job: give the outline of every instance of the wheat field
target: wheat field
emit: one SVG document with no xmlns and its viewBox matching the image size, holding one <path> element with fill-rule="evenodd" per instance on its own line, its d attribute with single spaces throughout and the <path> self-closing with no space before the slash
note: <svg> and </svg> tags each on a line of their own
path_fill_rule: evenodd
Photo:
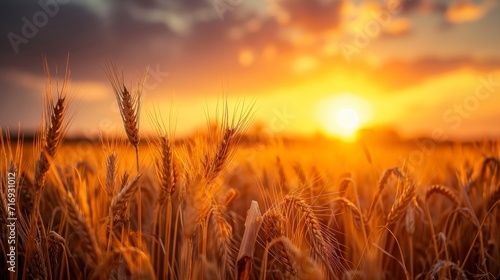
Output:
<svg viewBox="0 0 500 280">
<path fill-rule="evenodd" d="M 84 153 L 77 152 L 78 141 L 65 141 L 65 132 L 71 124 L 71 97 L 65 83 L 56 89 L 48 86 L 39 132 L 33 142 L 5 129 L 2 133 L 0 169 L 2 198 L 0 207 L 2 224 L 8 224 L 9 211 L 15 209 L 15 272 L 9 274 L 10 228 L 1 226 L 1 274 L 3 279 L 497 279 L 500 275 L 500 225 L 499 221 L 500 179 L 500 155 L 498 142 L 439 144 L 416 165 L 404 157 L 416 148 L 410 143 L 343 143 L 320 138 L 305 140 L 263 136 L 251 129 L 255 110 L 252 103 L 220 104 L 216 115 L 207 119 L 207 126 L 188 137 L 175 137 L 175 124 L 168 108 L 149 115 L 149 120 L 158 130 L 153 134 L 143 134 L 139 127 L 139 116 L 148 118 L 141 107 L 141 83 L 128 88 L 115 66 L 110 65 L 106 70 L 120 109 L 124 130 L 118 135 L 103 135 L 89 146 Z"/>
</svg>

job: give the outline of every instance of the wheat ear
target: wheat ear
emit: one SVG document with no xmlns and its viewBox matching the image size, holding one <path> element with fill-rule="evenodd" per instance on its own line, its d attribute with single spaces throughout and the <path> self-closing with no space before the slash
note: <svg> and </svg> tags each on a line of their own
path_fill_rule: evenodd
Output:
<svg viewBox="0 0 500 280">
<path fill-rule="evenodd" d="M 264 231 L 268 237 L 268 243 L 272 243 L 281 238 L 285 237 L 284 222 L 284 217 L 276 210 L 272 210 L 263 215 L 263 219 L 262 226 Z M 282 264 L 285 271 L 284 275 L 285 279 L 294 279 L 297 275 L 297 271 L 294 265 L 293 260 L 290 255 L 287 249 L 281 241 L 278 241 L 274 247 L 274 257 Z"/>
<path fill-rule="evenodd" d="M 391 176 L 395 176 L 401 179 L 405 177 L 403 175 L 399 168 L 395 167 L 386 170 L 379 179 L 377 192 L 373 200 L 368 212 L 367 217 L 367 221 L 370 221 L 371 217 L 371 216 L 381 194 L 388 182 Z"/>
<path fill-rule="evenodd" d="M 124 83 L 123 74 L 120 74 L 115 64 L 110 64 L 105 67 L 105 71 L 112 86 L 116 98 L 126 134 L 131 145 L 138 149 L 140 139 L 139 136 L 139 123 L 141 99 L 142 91 L 140 85 L 132 94 L 127 88 Z"/>
<path fill-rule="evenodd" d="M 35 178 L 34 182 L 35 190 L 37 193 L 45 186 L 45 176 L 50 167 L 52 161 L 62 141 L 66 125 L 65 121 L 67 110 L 67 99 L 66 101 L 67 90 L 70 78 L 69 66 L 67 65 L 62 87 L 57 93 L 57 98 L 55 104 L 52 98 L 53 90 L 50 72 L 47 60 L 44 60 L 44 67 L 47 78 L 46 89 L 44 99 L 44 107 L 41 124 L 40 135 L 37 139 L 37 145 L 40 150 L 40 154 L 35 166 Z"/>
<path fill-rule="evenodd" d="M 126 209 L 128 203 L 137 191 L 138 189 L 138 183 L 140 179 L 142 176 L 142 174 L 138 174 L 113 198 L 110 208 L 112 212 L 116 214 L 119 213 L 123 213 Z"/>
<path fill-rule="evenodd" d="M 366 221 L 360 210 L 354 203 L 347 199 L 343 197 L 340 197 L 335 199 L 331 202 L 339 202 L 344 206 L 348 208 L 351 212 L 355 221 L 365 230 L 364 228 L 363 228 L 366 223 Z"/>
<path fill-rule="evenodd" d="M 54 104 L 52 97 L 53 92 L 50 73 L 47 60 L 44 58 L 44 66 L 47 79 L 45 94 L 43 101 L 45 107 L 42 114 L 42 118 L 40 128 L 40 132 L 36 138 L 36 150 L 40 153 L 35 163 L 34 192 L 33 212 L 31 218 L 29 230 L 29 236 L 35 236 L 38 222 L 40 200 L 42 191 L 45 186 L 46 180 L 46 174 L 49 170 L 53 159 L 63 139 L 64 133 L 67 127 L 66 117 L 68 104 L 66 98 L 67 88 L 70 78 L 69 63 L 67 63 L 64 80 L 61 89 L 57 89 L 57 100 Z M 33 240 L 29 239 L 26 254 L 28 260 L 31 256 L 31 250 L 34 249 Z"/>
<path fill-rule="evenodd" d="M 415 196 L 415 184 L 412 182 L 408 182 L 405 187 L 402 193 L 393 205 L 387 217 L 387 226 L 391 225 L 397 222 L 401 216 L 405 213 L 406 209 Z"/>
<path fill-rule="evenodd" d="M 290 210 L 294 208 L 298 210 L 304 218 L 308 234 L 312 240 L 314 256 L 320 258 L 328 269 L 333 269 L 338 272 L 343 270 L 340 258 L 337 253 L 334 244 L 338 242 L 335 240 L 331 240 L 330 243 L 326 241 L 323 232 L 321 228 L 321 224 L 315 214 L 310 205 L 305 202 L 306 201 L 293 195 L 287 195 L 284 202 L 288 209 Z"/>
<path fill-rule="evenodd" d="M 112 198 L 114 194 L 116 181 L 117 157 L 115 152 L 113 152 L 107 157 L 106 164 L 107 167 L 106 172 L 106 190 L 107 194 L 110 199 Z"/>
<path fill-rule="evenodd" d="M 140 140 L 139 135 L 140 113 L 142 91 L 142 87 L 146 76 L 145 74 L 143 78 L 137 85 L 133 92 L 130 92 L 124 84 L 123 73 L 120 76 L 118 69 L 114 64 L 110 64 L 104 69 L 112 85 L 122 119 L 125 131 L 130 143 L 135 149 L 137 173 L 140 171 L 139 164 L 139 146 Z M 142 248 L 142 202 L 141 187 L 138 188 L 137 205 L 138 235 L 138 246 Z"/>
<path fill-rule="evenodd" d="M 52 230 L 47 233 L 46 238 L 48 245 L 48 251 L 50 263 L 53 275 L 59 275 L 53 273 L 60 273 L 62 270 L 62 262 L 65 257 L 66 251 L 66 241 L 62 236 Z M 57 267 L 61 269 L 61 271 L 57 271 Z"/>
<path fill-rule="evenodd" d="M 488 210 L 492 208 L 495 203 L 499 200 L 500 200 L 500 185 L 499 183 L 496 187 L 496 189 L 492 192 L 491 193 L 488 200 L 487 207 Z"/>
<path fill-rule="evenodd" d="M 317 264 L 309 255 L 308 251 L 301 250 L 297 247 L 287 238 L 282 241 L 289 253 L 294 260 L 295 266 L 297 270 L 297 279 L 309 280 L 316 279 L 325 279 L 321 269 L 319 268 Z"/>
<path fill-rule="evenodd" d="M 162 205 L 172 196 L 175 191 L 177 182 L 177 173 L 175 163 L 173 157 L 173 151 L 170 139 L 165 136 L 160 136 L 158 140 L 159 149 L 158 158 L 156 164 L 156 171 L 160 182 L 161 190 L 159 200 L 159 204 Z"/>
<path fill-rule="evenodd" d="M 341 197 L 345 197 L 347 188 L 351 185 L 354 187 L 355 187 L 355 184 L 352 178 L 343 178 L 340 183 L 339 188 L 339 196 Z"/>
<path fill-rule="evenodd" d="M 84 252 L 89 255 L 90 264 L 94 265 L 98 263 L 98 259 L 100 252 L 97 242 L 93 234 L 91 229 L 86 221 L 84 216 L 81 214 L 79 209 L 72 195 L 68 193 L 64 199 L 65 205 L 67 209 L 68 221 L 73 228 L 76 233 L 79 237 L 81 241 Z"/>
<path fill-rule="evenodd" d="M 236 257 L 233 242 L 233 230 L 230 224 L 226 220 L 223 216 L 222 211 L 219 206 L 214 206 L 212 210 L 212 228 L 215 234 L 216 243 L 217 249 L 216 247 L 217 256 L 219 260 L 223 277 L 225 279 L 228 272 L 234 279 L 235 263 Z"/>
<path fill-rule="evenodd" d="M 43 255 L 43 252 L 41 242 L 35 240 L 32 255 L 30 259 L 27 272 L 30 279 L 47 279 L 47 274 L 48 276 L 47 269 L 45 259 Z"/>
<path fill-rule="evenodd" d="M 490 170 L 491 175 L 494 176 L 492 175 L 500 176 L 498 172 L 500 167 L 500 159 L 493 157 L 486 157 L 483 161 L 481 168 L 480 177 L 483 181 L 486 179 L 486 175 L 488 170 Z"/>
<path fill-rule="evenodd" d="M 456 207 L 457 206 L 460 205 L 459 199 L 458 198 L 450 189 L 445 186 L 439 185 L 433 185 L 426 191 L 425 196 L 426 201 L 428 201 L 433 194 L 440 194 L 446 197 L 452 201 Z"/>
<path fill-rule="evenodd" d="M 208 154 L 205 154 L 205 159 L 203 163 L 205 176 L 208 185 L 216 178 L 227 165 L 235 151 L 235 147 L 238 143 L 242 133 L 247 129 L 252 117 L 252 105 L 245 108 L 245 103 L 237 103 L 231 118 L 230 114 L 227 102 L 225 102 L 222 114 L 222 122 L 220 128 L 222 134 L 216 149 L 215 155 L 213 157 Z"/>
<path fill-rule="evenodd" d="M 36 192 L 39 192 L 44 187 L 45 183 L 46 174 L 50 167 L 52 160 L 56 154 L 58 148 L 63 139 L 64 125 L 63 123 L 66 111 L 66 99 L 63 95 L 59 97 L 54 105 L 50 101 L 47 110 L 47 112 L 50 116 L 47 121 L 42 130 L 42 138 L 40 139 L 41 151 L 35 167 L 35 184 L 34 184 Z"/>
<path fill-rule="evenodd" d="M 211 163 L 206 170 L 206 177 L 208 183 L 217 177 L 219 173 L 223 170 L 227 163 L 231 152 L 231 150 L 234 145 L 235 136 L 236 132 L 236 129 L 226 128 L 223 135 L 222 139 L 219 143 L 216 149 L 215 157 L 213 159 Z"/>
</svg>

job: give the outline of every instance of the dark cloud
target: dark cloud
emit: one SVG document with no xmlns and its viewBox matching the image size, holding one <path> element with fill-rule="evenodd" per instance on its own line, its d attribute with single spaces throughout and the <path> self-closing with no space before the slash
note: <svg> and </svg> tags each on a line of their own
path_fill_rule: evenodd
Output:
<svg viewBox="0 0 500 280">
<path fill-rule="evenodd" d="M 427 0 L 403 0 L 401 1 L 402 7 L 402 12 L 403 14 L 407 14 L 415 12 L 420 10 L 426 6 L 429 1 Z M 388 0 L 391 1 L 395 1 L 393 0 Z"/>
<path fill-rule="evenodd" d="M 46 25 L 37 27 L 36 35 L 31 38 L 26 38 L 27 42 L 18 44 L 18 52 L 17 55 L 7 35 L 13 33 L 24 37 L 22 30 L 24 23 L 21 18 L 26 17 L 31 23 L 34 14 L 44 10 L 34 1 L 2 1 L 0 5 L 4 24 L 0 26 L 1 41 L 0 58 L 3 67 L 41 74 L 41 63 L 42 53 L 47 56 L 51 65 L 58 65 L 62 68 L 65 63 L 67 55 L 71 53 L 71 65 L 77 65 L 83 75 L 81 78 L 94 78 L 100 64 L 110 58 L 129 60 L 122 56 L 129 55 L 128 51 L 142 44 L 147 45 L 150 40 L 160 33 L 165 39 L 176 35 L 163 24 L 134 20 L 123 6 L 112 9 L 108 16 L 104 19 L 94 13 L 89 9 L 84 9 L 79 5 L 66 4 L 60 5 L 57 13 L 49 18 Z M 143 59 L 147 59 L 151 53 L 140 54 Z"/>
<path fill-rule="evenodd" d="M 311 0 L 307 1 L 299 0 L 285 0 L 280 2 L 280 7 L 290 15 L 289 24 L 295 25 L 309 31 L 319 32 L 334 29 L 340 25 L 341 21 L 341 12 L 343 1 L 339 0 L 324 1 L 322 0 Z"/>
<path fill-rule="evenodd" d="M 256 18 L 253 14 L 238 13 L 239 7 L 226 13 L 223 22 L 218 18 L 210 0 L 175 0 L 170 1 L 156 0 L 138 1 L 126 0 L 122 1 L 114 0 L 110 2 L 112 7 L 106 17 L 99 16 L 91 9 L 82 9 L 81 3 L 61 5 L 60 10 L 27 44 L 21 44 L 19 54 L 15 54 L 7 38 L 9 32 L 20 32 L 23 24 L 21 17 L 29 17 L 41 9 L 35 1 L 7 0 L 0 3 L 0 12 L 4 23 L 0 27 L 2 36 L 0 54 L 2 67 L 42 75 L 41 53 L 46 53 L 51 65 L 58 65 L 60 69 L 65 65 L 67 54 L 71 53 L 71 66 L 75 77 L 82 79 L 106 81 L 100 68 L 103 63 L 111 59 L 125 68 L 142 70 L 148 65 L 161 64 L 162 70 L 172 72 L 170 84 L 180 90 L 193 91 L 200 84 L 213 82 L 213 75 L 234 79 L 234 83 L 255 81 L 263 85 L 279 84 L 290 79 L 290 65 L 299 53 L 317 57 L 319 44 L 296 47 L 281 35 L 291 25 L 316 34 L 339 27 L 341 22 L 343 1 L 301 0 L 280 1 L 280 7 L 290 15 L 288 25 L 283 26 L 272 18 Z M 334 65 L 345 69 L 346 73 L 364 72 L 369 76 L 379 76 L 380 71 L 390 73 L 376 80 L 388 88 L 400 88 L 424 81 L 429 77 L 464 67 L 483 70 L 498 66 L 497 62 L 478 62 L 467 57 L 445 60 L 430 58 L 410 62 L 396 61 L 388 63 L 375 70 L 366 65 L 348 64 L 340 57 L 320 58 L 319 72 L 324 72 Z M 191 14 L 208 9 L 215 16 L 202 22 L 191 22 L 191 31 L 180 35 L 164 23 L 141 20 L 131 15 L 130 8 L 143 11 L 166 10 L 182 14 L 188 22 Z M 232 28 L 244 28 L 249 20 L 259 20 L 259 29 L 248 31 L 239 39 L 231 39 L 228 35 Z M 253 53 L 254 61 L 250 67 L 241 67 L 238 63 L 238 52 L 242 49 L 248 49 Z M 383 33 L 383 38 L 406 35 L 410 35 L 413 29 L 404 27 Z M 424 5 L 422 0 L 403 1 L 404 12 L 415 11 Z M 270 46 L 276 51 L 276 58 L 270 62 L 263 59 L 263 51 Z M 318 74 L 314 71 L 292 79 L 298 83 Z M 262 70 L 273 66 L 274 74 Z M 434 2 L 435 7 L 439 6 L 441 2 Z"/>
<path fill-rule="evenodd" d="M 139 7 L 149 9 L 154 9 L 158 8 L 161 4 L 162 2 L 165 3 L 168 1 L 149 0 L 136 1 L 130 0 L 125 0 L 121 1 L 119 0 L 117 1 L 112 1 L 114 2 L 114 6 L 117 6 L 121 4 L 131 4 L 136 5 Z"/>
<path fill-rule="evenodd" d="M 29 88 L 23 85 L 5 82 L 0 80 L 2 87 L 2 93 L 0 93 L 1 102 L 0 103 L 0 125 L 3 128 L 10 127 L 12 135 L 16 131 L 19 123 L 23 124 L 22 125 L 21 129 L 25 132 L 29 134 L 33 133 L 33 130 L 25 130 L 28 128 L 34 128 L 39 124 L 38 121 L 41 114 L 42 94 L 33 94 L 32 89 Z M 37 118 L 32 117 L 36 114 Z"/>
</svg>

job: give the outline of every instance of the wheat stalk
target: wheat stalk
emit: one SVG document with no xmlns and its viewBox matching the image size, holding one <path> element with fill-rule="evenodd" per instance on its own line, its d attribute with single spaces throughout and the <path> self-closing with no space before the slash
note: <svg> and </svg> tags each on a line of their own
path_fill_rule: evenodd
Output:
<svg viewBox="0 0 500 280">
<path fill-rule="evenodd" d="M 175 191 L 177 182 L 177 173 L 175 163 L 173 159 L 173 155 L 172 146 L 169 139 L 165 136 L 160 136 L 158 140 L 159 144 L 158 151 L 158 159 L 156 162 L 156 172 L 160 182 L 161 190 L 159 200 L 159 204 L 162 205 L 166 202 L 168 198 L 172 196 Z"/>
<path fill-rule="evenodd" d="M 216 150 L 215 156 L 212 160 L 211 163 L 206 165 L 205 174 L 208 184 L 215 179 L 227 164 L 228 159 L 230 155 L 232 147 L 234 146 L 234 144 L 236 129 L 232 128 L 227 128 L 224 132 L 222 139 L 219 143 Z"/>
<path fill-rule="evenodd" d="M 376 204 L 382 192 L 387 184 L 392 175 L 400 179 L 404 179 L 404 176 L 400 169 L 396 167 L 393 168 L 387 169 L 382 175 L 379 180 L 378 185 L 377 192 L 373 200 L 368 212 L 367 217 L 367 221 L 370 221 L 371 217 L 372 214 Z"/>
<path fill-rule="evenodd" d="M 139 184 L 138 183 L 140 179 L 142 176 L 142 174 L 138 174 L 124 187 L 120 191 L 116 196 L 112 199 L 110 208 L 112 212 L 116 214 L 125 212 L 127 206 L 129 202 L 136 192 L 137 192 Z"/>
<path fill-rule="evenodd" d="M 488 200 L 487 207 L 488 210 L 492 208 L 495 203 L 499 200 L 500 200 L 500 184 L 498 184 L 495 189 L 496 190 L 492 191 L 490 195 Z"/>
<path fill-rule="evenodd" d="M 65 257 L 66 251 L 66 241 L 62 236 L 52 230 L 46 235 L 46 239 L 48 244 L 48 251 L 51 269 L 52 273 L 57 272 L 57 268 L 62 268 L 62 262 Z"/>
<path fill-rule="evenodd" d="M 278 170 L 279 184 L 282 188 L 286 187 L 287 185 L 287 178 L 285 170 L 281 160 L 279 156 L 277 156 L 276 159 L 276 165 Z"/>
<path fill-rule="evenodd" d="M 321 228 L 321 224 L 315 214 L 310 205 L 306 204 L 305 200 L 299 198 L 294 195 L 287 195 L 284 200 L 284 204 L 288 206 L 287 209 L 297 209 L 305 220 L 305 224 L 307 228 L 308 235 L 311 239 L 314 255 L 322 260 L 328 269 L 333 269 L 338 272 L 343 270 L 339 257 L 336 252 L 336 248 L 333 246 L 338 242 L 335 240 L 330 240 L 331 244 L 326 241 Z"/>
<path fill-rule="evenodd" d="M 274 240 L 278 240 L 280 238 L 285 237 L 284 222 L 285 224 L 284 218 L 277 210 L 272 210 L 265 213 L 263 217 L 262 227 L 264 231 L 268 237 L 268 243 L 272 243 Z M 290 255 L 283 243 L 280 241 L 275 244 L 273 252 L 275 252 L 274 256 L 283 266 L 285 270 L 285 279 L 294 279 L 297 275 L 297 271 L 294 265 L 293 260 Z"/>
<path fill-rule="evenodd" d="M 309 252 L 304 251 L 297 247 L 287 238 L 285 238 L 282 243 L 286 246 L 287 251 L 294 261 L 295 267 L 297 270 L 297 280 L 304 280 L 325 279 L 321 269 L 320 269 L 315 261 L 310 257 Z"/>
<path fill-rule="evenodd" d="M 361 229 L 366 223 L 366 221 L 360 210 L 354 203 L 347 199 L 343 197 L 338 197 L 340 198 L 336 198 L 331 202 L 339 202 L 344 206 L 348 208 L 351 212 L 355 221 L 356 222 L 361 225 Z"/>
<path fill-rule="evenodd" d="M 46 88 L 43 101 L 45 109 L 42 112 L 42 116 L 40 128 L 40 133 L 36 135 L 35 145 L 36 153 L 40 153 L 35 163 L 34 191 L 33 209 L 29 229 L 29 236 L 34 236 L 36 233 L 39 215 L 39 207 L 41 194 L 46 182 L 46 174 L 49 170 L 58 149 L 63 139 L 64 133 L 67 127 L 66 117 L 68 105 L 66 100 L 67 88 L 70 78 L 69 64 L 67 64 L 63 83 L 61 90 L 57 89 L 57 98 L 55 104 L 52 98 L 53 92 L 50 73 L 47 60 L 44 58 L 44 67 L 47 78 Z M 31 254 L 37 252 L 31 252 L 35 247 L 32 239 L 29 238 L 26 253 L 27 260 L 32 258 Z M 24 193 L 29 196 L 29 191 Z"/>
<path fill-rule="evenodd" d="M 237 145 L 241 137 L 241 133 L 247 129 L 252 117 L 252 105 L 246 108 L 244 103 L 237 103 L 231 117 L 229 111 L 227 102 L 225 102 L 222 114 L 222 122 L 220 126 L 220 130 L 222 134 L 220 140 L 217 145 L 215 153 L 213 157 L 206 153 L 204 156 L 204 163 L 203 161 L 205 177 L 208 185 L 216 178 L 227 165 L 235 151 L 234 147 Z"/>
<path fill-rule="evenodd" d="M 138 175 L 140 170 L 139 165 L 139 146 L 140 140 L 139 136 L 140 114 L 141 100 L 143 84 L 147 75 L 144 75 L 143 79 L 139 81 L 135 89 L 132 92 L 124 85 L 123 72 L 121 76 L 116 66 L 112 63 L 106 66 L 104 70 L 110 81 L 116 98 L 126 134 L 130 143 L 135 149 L 137 173 Z M 137 205 L 138 229 L 138 233 L 139 247 L 142 247 L 142 201 L 141 188 L 138 188 Z"/>
<path fill-rule="evenodd" d="M 28 216 L 31 216 L 34 208 L 35 194 L 34 190 L 35 191 L 33 183 L 27 176 L 27 174 L 23 172 L 21 175 L 20 186 L 19 194 L 20 200 L 19 202 L 21 206 L 21 211 Z"/>
<path fill-rule="evenodd" d="M 106 167 L 107 165 L 106 174 L 106 190 L 107 194 L 110 199 L 113 197 L 115 189 L 116 177 L 117 161 L 117 157 L 115 152 L 113 152 L 107 157 L 106 162 Z"/>
<path fill-rule="evenodd" d="M 166 278 L 169 273 L 167 267 L 171 266 L 170 256 L 170 252 L 172 224 L 172 201 L 171 199 L 176 189 L 177 181 L 177 169 L 175 164 L 173 146 L 171 135 L 171 130 L 167 130 L 165 124 L 158 114 L 149 115 L 158 134 L 152 141 L 148 141 L 150 147 L 152 148 L 155 160 L 155 169 L 156 175 L 160 184 L 160 192 L 158 202 L 160 207 L 157 213 L 156 221 L 161 221 L 161 209 L 166 203 L 165 212 L 164 237 L 163 241 L 165 248 L 163 249 L 167 252 L 163 264 L 163 272 L 158 274 Z M 157 248 L 155 243 L 152 249 L 155 252 L 159 253 L 159 248 Z M 160 223 L 156 223 L 155 226 L 160 233 L 161 227 Z M 159 259 L 156 263 L 156 267 L 161 267 Z M 169 125 L 170 129 L 172 129 L 172 125 Z"/>
<path fill-rule="evenodd" d="M 58 148 L 63 138 L 64 129 L 65 129 L 63 122 L 65 118 L 66 108 L 66 99 L 64 95 L 60 95 L 57 100 L 54 106 L 50 100 L 46 113 L 50 116 L 47 120 L 47 123 L 42 128 L 42 138 L 40 139 L 41 151 L 35 167 L 35 191 L 37 192 L 41 191 L 45 184 L 45 180 L 46 174 L 50 167 L 52 160 L 55 156 Z"/>
<path fill-rule="evenodd" d="M 100 254 L 100 249 L 90 227 L 81 213 L 72 195 L 68 193 L 64 200 L 67 211 L 68 219 L 69 224 L 72 226 L 75 232 L 79 237 L 81 241 L 82 247 L 85 253 L 89 255 L 90 264 L 94 265 L 98 263 L 98 258 Z"/>
<path fill-rule="evenodd" d="M 446 197 L 451 200 L 454 204 L 456 206 L 460 205 L 459 199 L 458 198 L 450 189 L 445 186 L 439 185 L 433 185 L 426 191 L 425 196 L 426 201 L 428 201 L 433 194 L 440 194 Z"/>
<path fill-rule="evenodd" d="M 56 102 L 53 101 L 52 96 L 53 92 L 50 72 L 47 60 L 44 60 L 44 67 L 47 78 L 46 89 L 44 99 L 45 109 L 43 110 L 40 130 L 40 134 L 37 138 L 37 148 L 41 151 L 35 166 L 35 177 L 34 184 L 36 193 L 40 192 L 45 184 L 45 176 L 50 167 L 52 160 L 55 156 L 58 149 L 63 138 L 66 127 L 65 119 L 68 107 L 66 98 L 67 94 L 67 89 L 70 78 L 69 66 L 66 67 L 65 77 L 64 78 L 62 88 L 58 89 Z"/>
<path fill-rule="evenodd" d="M 233 230 L 230 224 L 226 220 L 223 216 L 222 210 L 217 206 L 212 207 L 212 229 L 215 234 L 215 244 L 216 248 L 217 256 L 220 261 L 221 268 L 220 271 L 223 275 L 223 279 L 226 279 L 226 275 L 229 271 L 229 275 L 234 275 L 230 278 L 234 278 L 235 264 L 236 257 L 233 242 Z"/>
<path fill-rule="evenodd" d="M 3 224 L 7 224 L 8 211 L 7 210 L 7 203 L 5 199 L 7 197 L 0 188 L 0 222 Z"/>
<path fill-rule="evenodd" d="M 426 279 L 434 279 L 439 275 L 442 270 L 447 268 L 451 271 L 456 271 L 456 279 L 464 280 L 468 279 L 467 275 L 465 273 L 459 265 L 450 261 L 444 260 L 438 260 L 431 268 L 428 273 Z"/>
<path fill-rule="evenodd" d="M 405 227 L 406 231 L 408 234 L 409 238 L 410 260 L 410 274 L 413 279 L 414 273 L 414 259 L 413 240 L 415 229 L 415 212 L 414 207 L 415 202 L 411 202 L 409 206 L 407 208 L 405 216 Z"/>
<path fill-rule="evenodd" d="M 387 226 L 389 226 L 397 222 L 402 215 L 405 211 L 407 207 L 413 199 L 415 195 L 415 184 L 411 182 L 408 182 L 405 187 L 402 193 L 393 205 L 387 217 Z"/>
<path fill-rule="evenodd" d="M 139 124 L 142 89 L 142 82 L 139 83 L 137 89 L 131 93 L 124 84 L 123 73 L 121 75 L 115 64 L 111 64 L 104 67 L 105 72 L 112 86 L 116 98 L 126 134 L 131 145 L 138 149 L 140 139 L 139 136 Z"/>
<path fill-rule="evenodd" d="M 494 175 L 499 176 L 500 176 L 499 172 L 498 171 L 500 167 L 500 159 L 499 159 L 495 157 L 487 157 L 483 160 L 481 168 L 480 177 L 483 181 L 487 178 L 486 177 L 487 172 L 489 169 L 492 176 Z"/>
<path fill-rule="evenodd" d="M 41 244 L 39 241 L 35 241 L 34 243 L 32 255 L 29 261 L 29 263 L 27 273 L 29 278 L 32 279 L 47 279 L 47 274 L 48 276 L 45 260 L 43 253 Z"/>
<path fill-rule="evenodd" d="M 294 164 L 293 168 L 299 180 L 299 183 L 304 186 L 305 185 L 307 184 L 307 179 L 303 169 L 300 164 L 298 162 Z"/>
<path fill-rule="evenodd" d="M 352 178 L 343 178 L 340 183 L 339 188 L 339 195 L 340 197 L 344 197 L 346 195 L 346 191 L 349 186 L 350 185 L 355 186 L 355 184 Z"/>
<path fill-rule="evenodd" d="M 415 216 L 414 203 L 410 203 L 406 211 L 405 218 L 405 227 L 407 232 L 410 236 L 414 234 L 415 230 Z"/>
<path fill-rule="evenodd" d="M 233 205 L 240 195 L 240 192 L 233 188 L 230 188 L 225 194 L 224 202 L 224 206 L 227 207 L 229 207 Z"/>
</svg>

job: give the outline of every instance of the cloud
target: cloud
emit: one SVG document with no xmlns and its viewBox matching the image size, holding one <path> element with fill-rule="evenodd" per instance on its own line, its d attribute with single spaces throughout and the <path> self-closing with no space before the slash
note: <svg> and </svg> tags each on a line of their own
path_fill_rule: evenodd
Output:
<svg viewBox="0 0 500 280">
<path fill-rule="evenodd" d="M 427 1 L 425 0 L 413 0 L 409 1 L 401 0 L 402 9 L 402 13 L 408 13 L 420 10 L 422 10 L 423 7 L 425 7 Z M 389 3 L 391 0 L 388 0 Z"/>
<path fill-rule="evenodd" d="M 384 35 L 389 36 L 395 36 L 409 34 L 412 28 L 412 24 L 410 20 L 406 18 L 396 18 L 389 22 L 389 23 L 384 29 L 383 31 Z"/>
<path fill-rule="evenodd" d="M 13 86 L 22 86 L 28 92 L 35 94 L 40 98 L 45 91 L 46 78 L 38 75 L 32 74 L 28 72 L 24 72 L 2 68 L 0 72 L 2 83 L 9 84 Z M 72 96 L 76 97 L 76 99 L 86 102 L 104 100 L 111 96 L 109 86 L 100 82 L 85 80 L 71 80 L 70 85 L 70 91 Z M 59 77 L 52 75 L 52 83 L 56 85 Z M 59 85 L 61 85 L 62 80 L 59 79 Z"/>
<path fill-rule="evenodd" d="M 322 32 L 332 30 L 340 26 L 341 22 L 341 15 L 343 4 L 344 4 L 342 0 L 310 0 L 306 1 L 300 0 L 283 0 L 278 2 L 278 7 L 274 10 L 278 20 L 285 24 L 299 28 L 309 32 Z"/>
<path fill-rule="evenodd" d="M 414 86 L 421 83 L 438 76 L 455 71 L 462 70 L 484 73 L 500 69 L 500 60 L 488 59 L 490 60 L 480 60 L 467 56 L 448 58 L 430 57 L 426 57 L 411 61 L 396 60 L 388 62 L 380 66 L 369 70 L 370 75 L 377 76 L 377 82 L 390 90 L 394 90 Z M 385 73 L 382 75 L 379 73 Z"/>
<path fill-rule="evenodd" d="M 213 6 L 203 1 L 164 1 L 160 2 L 156 1 L 150 1 L 149 5 L 142 2 L 132 1 L 127 1 L 125 4 L 129 13 L 135 20 L 151 23 L 158 23 L 163 24 L 172 31 L 180 35 L 187 35 L 196 24 L 215 20 L 219 20 Z"/>
<path fill-rule="evenodd" d="M 239 63 L 243 66 L 250 66 L 254 61 L 254 54 L 252 50 L 247 48 L 240 51 L 238 55 L 238 59 Z"/>
<path fill-rule="evenodd" d="M 258 7 L 247 8 L 250 2 L 243 2 L 232 11 L 228 11 L 223 21 L 219 19 L 210 0 L 160 0 L 132 1 L 76 0 L 64 6 L 40 33 L 21 49 L 21 54 L 17 56 L 8 47 L 0 49 L 0 57 L 4 67 L 40 75 L 44 72 L 41 66 L 41 51 L 46 51 L 50 64 L 64 66 L 67 53 L 71 52 L 71 66 L 75 73 L 73 77 L 83 80 L 105 81 L 105 76 L 99 68 L 103 62 L 112 59 L 126 70 L 142 71 L 146 65 L 160 65 L 162 70 L 172 73 L 168 80 L 168 86 L 176 86 L 179 91 L 195 92 L 199 84 L 208 84 L 222 77 L 237 83 L 251 80 L 261 81 L 262 87 L 279 84 L 295 75 L 305 79 L 317 72 L 326 71 L 333 65 L 341 65 L 349 74 L 364 71 L 370 75 L 379 76 L 378 70 L 369 71 L 368 65 L 347 64 L 335 48 L 343 33 L 353 32 L 347 29 L 356 27 L 349 18 L 358 14 L 364 14 L 357 27 L 363 28 L 367 21 L 373 20 L 373 12 L 386 8 L 383 4 L 357 3 L 340 0 L 276 0 L 269 3 L 271 11 L 262 16 Z M 471 65 L 467 59 L 461 62 L 433 60 L 423 64 L 419 59 L 410 63 L 399 61 L 388 63 L 385 68 L 400 79 L 382 78 L 389 87 L 405 86 L 424 78 L 426 70 L 431 75 L 459 65 Z M 36 2 L 9 1 L 0 3 L 0 13 L 5 15 L 7 26 L 0 26 L 2 33 L 21 28 L 20 18 L 25 15 L 31 16 L 37 9 Z M 419 28 L 410 14 L 394 15 L 388 26 L 383 27 L 381 38 L 412 34 Z M 429 1 L 426 0 L 403 1 L 403 12 L 417 11 Z M 280 21 L 279 13 L 285 13 L 289 21 Z M 423 51 L 416 45 L 414 58 Z M 5 12 L 4 7 L 10 8 L 11 13 Z M 420 67 L 418 74 L 412 67 Z M 200 83 L 191 83 L 194 78 Z M 371 53 L 367 48 L 366 55 Z M 352 10 L 348 14 L 349 5 Z"/>
<path fill-rule="evenodd" d="M 112 1 L 104 0 L 71 0 L 71 4 L 81 6 L 85 8 L 89 11 L 103 19 L 107 17 L 109 17 L 112 12 L 113 5 Z"/>
<path fill-rule="evenodd" d="M 488 12 L 495 4 L 495 2 L 488 0 L 483 1 L 482 3 L 476 4 L 470 0 L 458 0 L 450 3 L 447 8 L 445 15 L 448 22 L 452 23 L 456 23 L 473 22 L 478 20 L 484 17 Z"/>
<path fill-rule="evenodd" d="M 301 56 L 296 58 L 295 58 L 292 63 L 292 69 L 294 72 L 299 74 L 302 73 L 311 71 L 317 68 L 319 63 L 317 59 L 315 57 L 311 56 Z"/>
</svg>

